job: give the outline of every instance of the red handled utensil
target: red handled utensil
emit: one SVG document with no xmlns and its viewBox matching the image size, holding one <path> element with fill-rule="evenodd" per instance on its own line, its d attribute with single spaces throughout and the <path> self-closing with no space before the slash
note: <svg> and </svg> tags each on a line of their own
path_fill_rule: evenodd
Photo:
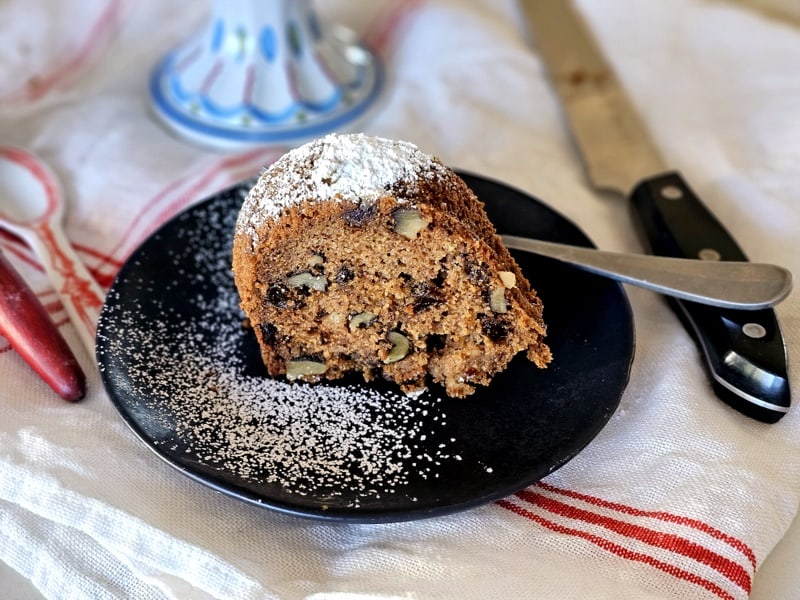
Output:
<svg viewBox="0 0 800 600">
<path fill-rule="evenodd" d="M 34 293 L 0 251 L 0 333 L 34 370 L 59 396 L 68 401 L 77 401 L 84 397 L 86 390 L 86 382 L 85 375 L 71 350 L 42 305 Z"/>
</svg>

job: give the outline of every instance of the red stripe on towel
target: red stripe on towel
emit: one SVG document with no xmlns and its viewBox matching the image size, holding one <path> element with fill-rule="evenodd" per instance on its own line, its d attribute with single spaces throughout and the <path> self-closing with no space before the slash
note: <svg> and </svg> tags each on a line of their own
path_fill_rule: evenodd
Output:
<svg viewBox="0 0 800 600">
<path fill-rule="evenodd" d="M 424 0 L 406 0 L 392 3 L 391 2 L 388 9 L 377 15 L 368 27 L 364 36 L 364 44 L 380 54 L 385 54 L 390 46 L 394 44 L 397 37 L 408 23 L 409 19 L 425 4 Z"/>
<path fill-rule="evenodd" d="M 4 251 L 12 254 L 27 265 L 40 272 L 44 272 L 44 269 L 39 261 L 32 254 L 24 252 L 15 246 L 9 245 L 2 247 Z"/>
<path fill-rule="evenodd" d="M 516 495 L 520 498 L 554 514 L 601 527 L 625 537 L 640 541 L 656 548 L 660 548 L 682 555 L 712 568 L 749 593 L 752 583 L 751 576 L 741 565 L 698 543 L 686 539 L 678 535 L 655 530 L 636 524 L 615 519 L 564 503 L 524 489 Z"/>
<path fill-rule="evenodd" d="M 96 268 L 100 268 L 108 263 L 121 264 L 127 257 L 127 251 L 123 252 L 126 248 L 131 249 L 143 241 L 156 229 L 173 216 L 201 197 L 211 193 L 208 187 L 211 181 L 223 171 L 239 169 L 244 165 L 252 164 L 254 170 L 274 160 L 278 152 L 259 149 L 224 159 L 210 168 L 203 167 L 204 171 L 199 175 L 187 176 L 172 182 L 150 199 L 130 222 L 127 229 L 122 233 L 116 245 L 107 253 L 97 253 L 102 259 Z M 238 174 L 232 174 L 216 188 L 221 189 L 237 180 Z"/>
<path fill-rule="evenodd" d="M 1 100 L 5 103 L 30 102 L 38 100 L 79 72 L 100 51 L 103 39 L 108 39 L 115 26 L 118 24 L 123 4 L 123 0 L 111 0 L 95 22 L 89 29 L 89 33 L 76 52 L 71 58 L 55 67 L 50 73 L 39 76 L 32 76 L 25 83 L 23 88 Z"/>
<path fill-rule="evenodd" d="M 595 497 L 564 489 L 558 488 L 547 483 L 539 482 L 537 486 L 548 491 L 601 507 L 617 511 L 630 516 L 646 517 L 674 523 L 693 528 L 726 543 L 743 554 L 748 560 L 754 569 L 758 566 L 754 551 L 742 541 L 719 530 L 699 520 L 690 518 L 661 511 L 647 511 L 618 503 L 608 501 Z"/>
<path fill-rule="evenodd" d="M 684 581 L 700 586 L 724 600 L 736 600 L 735 597 L 710 580 L 640 552 L 635 552 L 604 538 L 581 530 L 560 525 L 506 500 L 498 500 L 496 504 L 518 515 L 528 519 L 554 532 L 581 538 L 602 548 L 624 559 L 643 563 Z"/>
</svg>

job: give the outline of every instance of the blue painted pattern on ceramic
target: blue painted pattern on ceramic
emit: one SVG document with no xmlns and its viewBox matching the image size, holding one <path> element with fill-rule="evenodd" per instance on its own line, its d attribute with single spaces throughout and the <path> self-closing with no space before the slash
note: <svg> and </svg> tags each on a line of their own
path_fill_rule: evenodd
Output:
<svg viewBox="0 0 800 600">
<path fill-rule="evenodd" d="M 258 143 L 278 143 L 304 137 L 308 138 L 318 136 L 346 125 L 363 115 L 373 105 L 384 86 L 384 75 L 380 64 L 375 65 L 373 85 L 365 96 L 345 110 L 338 112 L 332 112 L 330 118 L 312 121 L 305 125 L 299 124 L 295 118 L 300 107 L 297 103 L 280 114 L 276 113 L 268 114 L 243 105 L 237 107 L 241 113 L 240 117 L 246 117 L 276 126 L 268 130 L 261 130 L 255 124 L 251 130 L 244 129 L 232 122 L 228 126 L 202 122 L 192 117 L 190 107 L 194 105 L 205 110 L 209 110 L 200 100 L 200 94 L 187 94 L 181 90 L 176 78 L 170 77 L 164 88 L 164 75 L 172 70 L 176 56 L 170 54 L 152 72 L 150 80 L 150 93 L 154 106 L 164 118 L 198 134 L 213 138 L 223 139 L 235 142 Z M 175 99 L 179 100 L 180 105 L 176 105 Z"/>
<path fill-rule="evenodd" d="M 277 56 L 277 49 L 276 36 L 274 28 L 270 26 L 265 26 L 262 30 L 260 36 L 260 49 L 262 54 L 268 63 L 274 62 Z"/>
<path fill-rule="evenodd" d="M 214 24 L 212 32 L 211 47 L 212 52 L 217 53 L 221 49 L 224 38 L 224 34 L 225 26 L 223 20 L 217 20 Z"/>
</svg>

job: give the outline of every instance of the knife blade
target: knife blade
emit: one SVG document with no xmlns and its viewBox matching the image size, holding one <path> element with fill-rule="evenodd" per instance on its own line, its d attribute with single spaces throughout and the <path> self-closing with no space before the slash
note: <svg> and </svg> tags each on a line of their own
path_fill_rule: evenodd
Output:
<svg viewBox="0 0 800 600">
<path fill-rule="evenodd" d="M 568 0 L 521 0 L 536 45 L 544 62 L 592 184 L 596 189 L 610 191 L 629 198 L 632 213 L 651 253 L 666 256 L 712 260 L 747 261 L 745 254 L 727 230 L 702 202 L 677 170 L 672 169 L 658 151 L 639 115 L 587 26 Z M 743 414 L 766 423 L 775 423 L 787 413 L 791 403 L 785 344 L 774 309 L 744 311 L 705 306 L 688 301 L 669 298 L 668 302 L 699 347 L 714 391 L 718 397 Z"/>
</svg>

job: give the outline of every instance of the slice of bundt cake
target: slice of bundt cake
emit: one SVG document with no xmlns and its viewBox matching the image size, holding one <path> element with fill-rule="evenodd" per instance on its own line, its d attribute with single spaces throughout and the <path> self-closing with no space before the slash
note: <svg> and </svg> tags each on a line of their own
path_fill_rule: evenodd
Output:
<svg viewBox="0 0 800 600">
<path fill-rule="evenodd" d="M 244 202 L 239 215 L 233 245 L 233 271 L 242 306 L 258 340 L 269 375 L 315 382 L 323 378 L 336 379 L 351 371 L 361 372 L 367 381 L 379 376 L 397 383 L 406 393 L 422 389 L 429 379 L 443 385 L 448 395 L 459 398 L 474 392 L 476 384 L 486 385 L 521 350 L 541 368 L 552 358 L 543 338 L 542 304 L 490 224 L 481 202 L 454 172 L 410 143 L 357 135 L 328 135 L 287 153 L 262 174 Z"/>
</svg>

